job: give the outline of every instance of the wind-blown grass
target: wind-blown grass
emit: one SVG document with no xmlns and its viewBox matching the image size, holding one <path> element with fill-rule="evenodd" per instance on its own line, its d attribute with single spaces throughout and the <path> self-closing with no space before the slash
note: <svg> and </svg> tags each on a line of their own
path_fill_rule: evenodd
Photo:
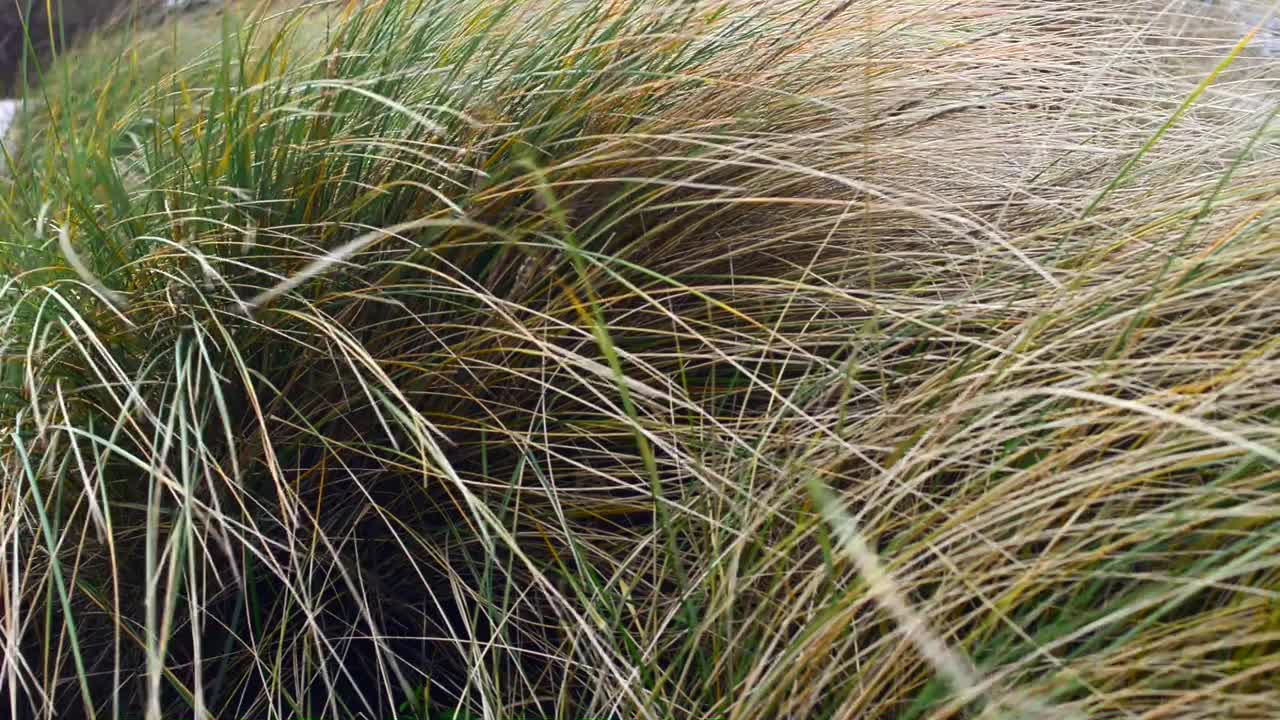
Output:
<svg viewBox="0 0 1280 720">
<path fill-rule="evenodd" d="M 1274 85 L 1237 37 L 1190 64 L 1169 13 L 1118 11 L 1113 3 L 707 2 L 384 1 L 224 20 L 212 48 L 190 30 L 100 39 L 55 66 L 0 204 L 2 289 L 0 702 L 13 717 L 283 718 L 304 717 L 674 718 L 1273 717 L 1280 711 L 1280 395 L 1280 249 Z"/>
</svg>

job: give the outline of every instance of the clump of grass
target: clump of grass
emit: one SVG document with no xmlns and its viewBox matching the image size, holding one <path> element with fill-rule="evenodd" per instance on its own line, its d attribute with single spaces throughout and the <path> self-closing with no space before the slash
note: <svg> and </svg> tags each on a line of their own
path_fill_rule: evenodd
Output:
<svg viewBox="0 0 1280 720">
<path fill-rule="evenodd" d="M 0 205 L 4 228 L 0 480 L 1 699 L 12 716 L 146 718 L 436 717 L 454 711 L 485 717 L 1273 717 L 1280 702 L 1280 554 L 1277 298 L 1280 278 L 1274 102 L 1228 102 L 1215 84 L 1240 56 L 1229 46 L 1193 75 L 1166 61 L 1167 26 L 1099 2 L 1051 8 L 1007 3 L 759 2 L 680 3 L 385 0 L 225 18 L 211 47 L 171 32 L 101 40 L 57 67 Z"/>
</svg>

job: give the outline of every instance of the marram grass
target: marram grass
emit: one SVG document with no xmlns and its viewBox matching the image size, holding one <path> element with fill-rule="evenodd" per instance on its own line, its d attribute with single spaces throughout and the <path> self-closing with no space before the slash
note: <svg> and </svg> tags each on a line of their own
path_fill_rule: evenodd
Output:
<svg viewBox="0 0 1280 720">
<path fill-rule="evenodd" d="M 16 718 L 733 718 L 1277 718 L 1280 707 L 1280 178 L 1273 69 L 1245 38 L 1196 32 L 1196 3 L 822 1 L 389 0 L 273 10 L 89 42 L 48 69 L 0 200 L 0 558 L 0 715 Z"/>
</svg>

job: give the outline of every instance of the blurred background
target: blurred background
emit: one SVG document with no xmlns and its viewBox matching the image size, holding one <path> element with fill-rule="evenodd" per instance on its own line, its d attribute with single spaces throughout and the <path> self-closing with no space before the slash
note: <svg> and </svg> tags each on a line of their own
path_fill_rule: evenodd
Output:
<svg viewBox="0 0 1280 720">
<path fill-rule="evenodd" d="M 132 19 L 145 21 L 178 10 L 184 10 L 212 4 L 212 0 L 0 0 L 3 4 L 0 8 L 0 93 L 7 97 L 17 93 L 24 71 L 30 83 L 37 77 L 37 60 L 46 61 L 54 49 L 73 42 L 86 33 L 114 22 L 124 22 Z"/>
</svg>

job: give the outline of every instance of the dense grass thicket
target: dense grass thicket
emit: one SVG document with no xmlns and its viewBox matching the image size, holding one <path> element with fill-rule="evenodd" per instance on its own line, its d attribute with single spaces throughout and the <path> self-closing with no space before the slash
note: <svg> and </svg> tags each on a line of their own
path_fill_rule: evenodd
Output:
<svg viewBox="0 0 1280 720">
<path fill-rule="evenodd" d="M 0 194 L 0 716 L 16 718 L 480 718 L 630 719 L 1277 718 L 1280 714 L 1280 160 L 1276 65 L 1200 2 L 849 0 L 372 0 L 244 10 L 212 21 L 96 38 L 47 70 Z"/>
</svg>

